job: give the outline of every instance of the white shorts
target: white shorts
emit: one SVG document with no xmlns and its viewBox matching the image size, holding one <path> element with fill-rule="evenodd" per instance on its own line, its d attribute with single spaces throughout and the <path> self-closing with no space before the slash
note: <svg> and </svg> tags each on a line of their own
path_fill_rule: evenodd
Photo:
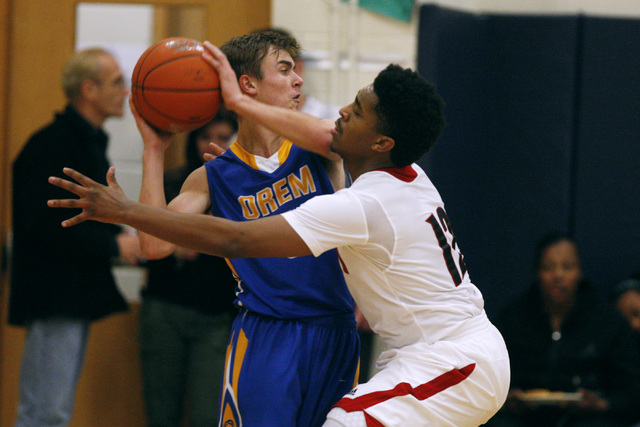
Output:
<svg viewBox="0 0 640 427">
<path fill-rule="evenodd" d="M 509 360 L 505 343 L 497 329 L 482 315 L 466 322 L 454 336 L 431 344 L 419 342 L 406 347 L 385 351 L 377 361 L 380 371 L 366 383 L 359 385 L 336 404 L 334 408 L 326 418 L 345 426 L 344 419 L 354 420 L 354 412 L 362 411 L 367 426 L 417 426 L 445 426 L 460 427 L 481 425 L 490 419 L 502 406 L 508 393 L 510 378 Z"/>
</svg>

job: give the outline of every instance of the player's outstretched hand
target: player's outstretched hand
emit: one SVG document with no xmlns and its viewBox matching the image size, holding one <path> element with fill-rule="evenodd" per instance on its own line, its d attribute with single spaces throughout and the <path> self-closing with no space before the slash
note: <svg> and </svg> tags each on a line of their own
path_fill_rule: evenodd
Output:
<svg viewBox="0 0 640 427">
<path fill-rule="evenodd" d="M 108 186 L 102 185 L 74 170 L 69 168 L 63 168 L 64 174 L 75 180 L 78 184 L 59 177 L 49 177 L 48 182 L 77 195 L 78 199 L 55 199 L 47 201 L 48 207 L 59 208 L 82 208 L 82 213 L 62 222 L 62 227 L 71 227 L 87 220 L 94 220 L 107 223 L 119 223 L 128 204 L 131 203 L 115 179 L 115 167 L 110 167 L 106 176 Z"/>
</svg>

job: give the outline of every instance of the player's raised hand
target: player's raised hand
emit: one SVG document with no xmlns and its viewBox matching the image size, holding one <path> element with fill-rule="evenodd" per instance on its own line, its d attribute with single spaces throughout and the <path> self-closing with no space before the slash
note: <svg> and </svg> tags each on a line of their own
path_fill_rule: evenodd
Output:
<svg viewBox="0 0 640 427">
<path fill-rule="evenodd" d="M 164 151 L 170 144 L 173 140 L 174 134 L 160 132 L 155 129 L 142 118 L 136 109 L 132 98 L 129 96 L 129 106 L 136 123 L 137 127 L 145 145 L 146 146 L 155 146 Z"/>
<path fill-rule="evenodd" d="M 207 41 L 203 43 L 205 50 L 203 54 L 203 59 L 213 67 L 217 72 L 221 87 L 221 92 L 224 104 L 227 108 L 234 111 L 235 104 L 244 96 L 239 86 L 237 77 L 226 56 L 218 47 Z"/>
<path fill-rule="evenodd" d="M 58 177 L 50 177 L 48 182 L 77 195 L 78 199 L 55 199 L 47 201 L 48 207 L 59 208 L 82 208 L 82 213 L 62 222 L 62 227 L 71 227 L 87 220 L 94 220 L 107 223 L 120 223 L 126 207 L 131 202 L 126 196 L 124 192 L 115 179 L 115 167 L 110 167 L 106 176 L 108 186 L 103 185 L 70 168 L 64 168 L 64 174 L 75 180 L 78 184 Z"/>
</svg>

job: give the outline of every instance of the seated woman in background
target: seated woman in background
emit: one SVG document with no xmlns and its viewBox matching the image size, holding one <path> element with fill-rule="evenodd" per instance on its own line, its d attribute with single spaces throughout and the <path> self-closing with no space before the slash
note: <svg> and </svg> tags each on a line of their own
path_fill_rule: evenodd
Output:
<svg viewBox="0 0 640 427">
<path fill-rule="evenodd" d="M 542 239 L 537 246 L 534 261 L 536 280 L 524 296 L 509 304 L 495 322 L 505 339 L 510 355 L 512 376 L 510 393 L 504 407 L 487 425 L 492 426 L 627 426 L 638 417 L 640 409 L 640 353 L 631 328 L 613 307 L 602 300 L 583 277 L 578 250 L 574 241 L 565 235 L 553 234 Z"/>
</svg>

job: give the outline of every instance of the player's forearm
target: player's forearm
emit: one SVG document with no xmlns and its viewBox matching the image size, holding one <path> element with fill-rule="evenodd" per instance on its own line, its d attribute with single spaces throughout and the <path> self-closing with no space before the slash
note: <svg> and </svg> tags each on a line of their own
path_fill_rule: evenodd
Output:
<svg viewBox="0 0 640 427">
<path fill-rule="evenodd" d="M 277 216 L 254 221 L 238 222 L 202 214 L 181 213 L 130 202 L 122 212 L 119 222 L 129 225 L 144 233 L 155 236 L 178 246 L 198 252 L 232 259 L 242 257 L 274 257 L 307 255 L 311 253 L 306 246 L 284 219 Z M 278 244 L 273 243 L 277 240 Z"/>
<path fill-rule="evenodd" d="M 143 168 L 142 183 L 139 198 L 140 203 L 146 205 L 166 209 L 167 205 L 164 189 L 164 150 L 145 147 L 143 154 Z M 175 245 L 148 234 L 144 233 L 139 233 L 140 243 L 143 254 L 149 259 L 159 259 L 170 255 L 176 249 Z"/>
<path fill-rule="evenodd" d="M 245 96 L 236 99 L 233 108 L 237 113 L 259 123 L 290 140 L 297 145 L 306 150 L 317 153 L 328 158 L 332 158 L 337 155 L 330 150 L 330 144 L 332 140 L 332 131 L 334 124 L 329 120 L 322 120 L 307 114 L 292 110 L 265 104 Z"/>
<path fill-rule="evenodd" d="M 225 233 L 221 225 L 215 223 L 223 220 L 219 218 L 208 218 L 204 215 L 178 213 L 168 210 L 133 202 L 123 210 L 119 221 L 137 229 L 142 236 L 156 239 L 161 242 L 165 241 L 173 246 L 179 246 L 199 252 L 228 257 L 229 253 L 225 250 L 231 239 L 229 233 Z M 212 219 L 211 223 L 205 219 Z"/>
<path fill-rule="evenodd" d="M 246 257 L 280 257 L 309 255 L 311 252 L 306 244 L 282 215 L 273 215 L 257 220 L 236 222 L 203 214 L 182 213 L 168 209 L 145 205 L 128 199 L 115 178 L 115 168 L 111 167 L 107 173 L 107 186 L 102 185 L 72 169 L 65 168 L 64 173 L 74 180 L 74 182 L 57 177 L 49 177 L 49 183 L 75 194 L 78 198 L 48 200 L 47 205 L 52 208 L 80 208 L 82 212 L 62 222 L 63 227 L 68 228 L 88 220 L 129 225 L 144 233 L 185 248 L 200 252 L 229 258 Z"/>
<path fill-rule="evenodd" d="M 164 189 L 164 150 L 156 149 L 144 148 L 142 159 L 142 183 L 139 198 L 139 202 L 146 205 L 164 208 L 167 204 Z"/>
</svg>

